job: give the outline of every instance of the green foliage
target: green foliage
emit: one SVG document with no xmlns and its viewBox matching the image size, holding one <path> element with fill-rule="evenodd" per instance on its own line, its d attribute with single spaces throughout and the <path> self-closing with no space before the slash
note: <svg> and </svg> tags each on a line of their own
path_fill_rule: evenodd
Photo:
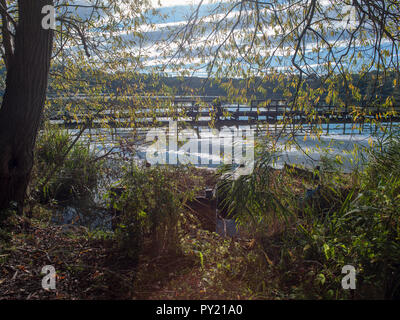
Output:
<svg viewBox="0 0 400 320">
<path fill-rule="evenodd" d="M 258 225 L 259 229 L 263 229 L 268 222 L 270 213 L 285 219 L 289 216 L 289 209 L 283 205 L 282 201 L 278 198 L 276 193 L 272 186 L 275 171 L 272 167 L 275 156 L 271 151 L 263 147 L 259 146 L 257 150 L 256 160 L 254 164 L 254 169 L 250 175 L 241 175 L 237 178 L 234 171 L 231 166 L 223 166 L 220 170 L 221 181 L 219 185 L 219 191 L 223 196 L 222 205 L 237 221 L 243 225 L 249 223 Z"/>
<path fill-rule="evenodd" d="M 323 159 L 320 171 L 319 189 L 310 200 L 305 201 L 301 191 L 296 191 L 296 186 L 302 186 L 303 190 L 312 187 L 312 181 L 306 181 L 293 174 L 288 176 L 281 173 L 273 175 L 271 169 L 264 171 L 257 165 L 253 174 L 247 177 L 242 177 L 232 183 L 229 192 L 229 202 L 241 210 L 235 212 L 240 220 L 250 216 L 255 223 L 259 241 L 261 245 L 260 256 L 265 255 L 267 267 L 264 271 L 264 277 L 270 276 L 271 272 L 278 281 L 274 284 L 287 297 L 295 298 L 330 299 L 366 298 L 383 298 L 390 299 L 399 297 L 400 291 L 400 159 L 400 140 L 397 136 L 380 140 L 377 147 L 369 149 L 364 170 L 343 175 L 333 164 L 333 160 Z M 357 291 L 343 290 L 341 286 L 342 275 L 341 270 L 346 264 L 356 267 Z M 273 217 L 281 217 L 286 210 L 298 215 L 288 215 L 284 223 L 278 227 Z M 244 185 L 243 193 L 234 192 L 238 187 Z M 269 157 L 264 155 L 262 159 L 256 159 L 258 164 Z M 235 204 L 241 200 L 240 206 Z M 279 202 L 274 201 L 279 197 Z"/>
<path fill-rule="evenodd" d="M 67 131 L 56 127 L 46 126 L 39 136 L 36 148 L 36 161 L 34 171 L 35 188 L 40 188 L 37 191 L 42 201 L 48 201 L 52 199 L 59 201 L 69 201 L 87 196 L 96 189 L 101 173 L 103 161 L 97 161 L 94 152 L 90 150 L 89 146 L 79 141 L 76 142 L 73 138 Z"/>
<path fill-rule="evenodd" d="M 399 293 L 400 277 L 398 262 L 400 258 L 399 231 L 400 215 L 399 205 L 400 175 L 400 145 L 398 139 L 388 139 L 377 149 L 370 149 L 367 163 L 358 185 L 349 190 L 346 197 L 336 199 L 339 205 L 325 220 L 315 220 L 312 225 L 301 225 L 302 231 L 298 238 L 299 243 L 304 249 L 304 259 L 318 261 L 322 266 L 316 270 L 323 275 L 325 280 L 319 287 L 319 292 L 313 291 L 318 297 L 331 298 L 337 297 L 348 298 L 348 293 L 340 287 L 341 280 L 340 271 L 343 266 L 347 264 L 353 265 L 357 271 L 357 289 L 356 294 L 358 298 L 384 298 L 389 299 L 398 297 Z M 335 296 L 329 296 L 333 291 Z"/>
<path fill-rule="evenodd" d="M 381 290 L 381 294 L 386 298 L 400 297 L 400 272 L 399 268 L 400 254 L 400 149 L 400 140 L 398 136 L 380 140 L 378 148 L 369 150 L 369 161 L 362 182 L 360 195 L 350 204 L 343 222 L 350 225 L 349 232 L 353 232 L 357 237 L 352 239 L 357 259 L 362 269 L 363 280 L 368 284 Z"/>
<path fill-rule="evenodd" d="M 190 173 L 187 169 L 168 167 L 159 167 L 143 168 L 133 163 L 129 168 L 125 168 L 125 173 L 119 184 L 119 188 L 123 190 L 121 196 L 111 191 L 108 196 L 109 202 L 113 209 L 122 213 L 119 219 L 119 223 L 116 230 L 116 236 L 119 247 L 132 256 L 137 256 L 142 244 L 143 239 L 147 236 L 150 236 L 152 240 L 152 253 L 156 255 L 164 251 L 175 252 L 179 251 L 179 227 L 182 210 L 184 203 L 193 197 L 197 188 L 182 190 L 180 183 L 180 178 Z"/>
</svg>

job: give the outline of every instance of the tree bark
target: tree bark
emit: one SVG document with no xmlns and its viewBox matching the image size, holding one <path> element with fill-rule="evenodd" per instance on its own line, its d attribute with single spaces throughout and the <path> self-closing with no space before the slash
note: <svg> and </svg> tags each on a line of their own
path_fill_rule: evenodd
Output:
<svg viewBox="0 0 400 320">
<path fill-rule="evenodd" d="M 45 101 L 49 72 L 53 38 L 53 31 L 42 29 L 42 20 L 44 16 L 41 12 L 44 5 L 53 5 L 53 0 L 18 0 L 18 23 L 15 38 L 15 48 L 11 62 L 8 66 L 6 81 L 6 88 L 0 111 L 0 211 L 9 207 L 11 202 L 16 202 L 20 208 L 22 207 L 30 177 L 33 161 L 33 151 Z"/>
</svg>

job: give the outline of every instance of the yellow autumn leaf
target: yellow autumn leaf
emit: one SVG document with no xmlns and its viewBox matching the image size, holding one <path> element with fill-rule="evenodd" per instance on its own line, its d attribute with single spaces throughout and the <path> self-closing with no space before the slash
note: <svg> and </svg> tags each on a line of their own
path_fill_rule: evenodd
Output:
<svg viewBox="0 0 400 320">
<path fill-rule="evenodd" d="M 373 146 L 373 140 L 371 136 L 368 140 L 368 143 L 372 149 Z"/>
</svg>

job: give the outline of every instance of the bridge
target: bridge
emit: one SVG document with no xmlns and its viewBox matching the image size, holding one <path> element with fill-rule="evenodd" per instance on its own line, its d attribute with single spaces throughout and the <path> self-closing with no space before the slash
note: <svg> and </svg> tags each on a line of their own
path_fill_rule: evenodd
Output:
<svg viewBox="0 0 400 320">
<path fill-rule="evenodd" d="M 355 124 L 362 125 L 375 121 L 391 124 L 400 122 L 400 106 L 385 108 L 378 106 L 367 106 L 347 108 L 341 108 L 331 105 L 321 104 L 313 106 L 308 110 L 293 110 L 291 104 L 285 100 L 269 100 L 261 99 L 253 100 L 246 104 L 224 102 L 222 97 L 208 97 L 159 97 L 141 98 L 133 97 L 111 98 L 103 97 L 97 102 L 102 104 L 101 112 L 87 108 L 87 113 L 80 112 L 76 113 L 62 112 L 54 113 L 49 115 L 50 120 L 68 128 L 77 128 L 83 125 L 92 128 L 107 126 L 115 128 L 122 127 L 135 127 L 166 126 L 172 120 L 178 121 L 182 125 L 188 125 L 194 127 L 210 126 L 214 127 L 252 125 L 271 125 L 276 127 L 284 122 L 289 126 L 302 125 L 319 125 L 324 124 L 329 134 L 330 125 L 345 124 Z M 85 99 L 79 98 L 80 103 Z"/>
</svg>

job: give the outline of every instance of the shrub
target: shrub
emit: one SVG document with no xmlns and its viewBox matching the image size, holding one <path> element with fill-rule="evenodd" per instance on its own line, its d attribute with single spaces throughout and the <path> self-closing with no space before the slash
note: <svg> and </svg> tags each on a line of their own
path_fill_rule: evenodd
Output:
<svg viewBox="0 0 400 320">
<path fill-rule="evenodd" d="M 268 154 L 261 155 L 256 161 L 255 169 L 252 175 L 235 180 L 230 187 L 229 203 L 236 208 L 240 219 L 253 221 L 260 236 L 260 255 L 266 257 L 266 274 L 272 270 L 277 279 L 278 290 L 293 298 L 324 298 L 332 299 L 363 298 L 386 299 L 399 298 L 400 292 L 400 138 L 393 137 L 381 141 L 377 148 L 369 148 L 363 172 L 356 171 L 346 175 L 337 170 L 322 170 L 318 197 L 307 203 L 299 201 L 299 192 L 295 191 L 297 185 L 301 184 L 303 192 L 311 186 L 309 181 L 296 181 L 296 176 L 286 177 L 281 173 L 274 175 L 269 167 L 260 165 L 269 159 Z M 344 265 L 354 265 L 357 273 L 357 291 L 342 290 L 341 281 L 343 276 L 340 271 Z M 271 232 L 274 217 L 288 217 L 285 224 Z M 301 213 L 302 217 L 286 213 Z"/>
<path fill-rule="evenodd" d="M 152 254 L 157 255 L 164 251 L 173 252 L 179 251 L 179 224 L 183 206 L 186 201 L 192 198 L 196 189 L 182 189 L 180 185 L 180 178 L 189 173 L 187 169 L 170 167 L 159 167 L 143 168 L 133 163 L 130 167 L 125 169 L 125 173 L 119 184 L 119 188 L 123 190 L 119 196 L 111 192 L 108 197 L 110 201 L 109 202 L 117 211 L 121 212 L 118 225 L 115 233 L 117 240 L 118 246 L 131 257 L 137 257 L 138 253 L 145 237 L 150 236 L 152 245 Z"/>
<path fill-rule="evenodd" d="M 341 205 L 324 221 L 315 220 L 313 225 L 303 227 L 305 238 L 297 237 L 308 249 L 303 258 L 318 261 L 322 267 L 314 274 L 323 276 L 325 280 L 318 296 L 325 297 L 331 289 L 335 297 L 348 298 L 350 294 L 342 289 L 340 271 L 343 266 L 348 264 L 355 266 L 357 273 L 357 288 L 354 297 L 359 298 L 390 299 L 399 297 L 400 291 L 400 232 L 400 142 L 397 137 L 381 141 L 377 148 L 372 148 L 367 151 L 366 163 L 357 185 L 348 190 L 347 197 L 337 200 Z M 360 174 L 355 171 L 352 175 Z"/>
<path fill-rule="evenodd" d="M 78 141 L 71 147 L 74 139 L 68 132 L 57 127 L 52 127 L 48 125 L 39 135 L 36 147 L 36 161 L 34 169 L 34 184 L 41 200 L 46 202 L 52 199 L 60 201 L 69 201 L 89 195 L 92 191 L 96 190 L 97 185 L 101 175 L 102 161 L 96 161 L 96 157 L 93 151 L 91 151 L 89 145 Z"/>
<path fill-rule="evenodd" d="M 218 192 L 224 196 L 222 207 L 231 215 L 235 212 L 235 218 L 243 224 L 253 221 L 256 222 L 265 217 L 265 213 L 276 209 L 277 202 L 271 189 L 270 184 L 272 177 L 272 170 L 271 166 L 273 158 L 273 155 L 263 148 L 256 158 L 254 169 L 250 175 L 244 175 L 236 176 L 234 168 L 230 165 L 226 165 L 220 168 L 219 173 L 221 178 L 219 183 Z"/>
</svg>

